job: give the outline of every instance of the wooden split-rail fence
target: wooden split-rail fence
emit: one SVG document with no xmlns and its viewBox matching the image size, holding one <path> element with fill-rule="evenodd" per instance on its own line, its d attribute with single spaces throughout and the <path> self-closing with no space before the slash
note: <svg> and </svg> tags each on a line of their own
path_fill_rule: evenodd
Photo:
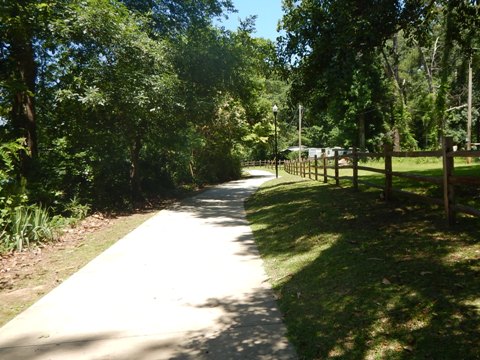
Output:
<svg viewBox="0 0 480 360">
<path fill-rule="evenodd" d="M 275 160 L 258 160 L 256 161 L 244 161 L 242 164 L 243 167 L 265 167 L 270 169 L 274 169 L 275 167 Z M 284 160 L 279 160 L 278 162 L 278 166 L 282 166 L 285 162 Z"/>
<path fill-rule="evenodd" d="M 465 158 L 480 157 L 480 151 L 454 151 L 452 138 L 446 137 L 443 142 L 442 149 L 433 151 L 395 152 L 390 145 L 385 145 L 383 153 L 370 153 L 360 152 L 355 149 L 349 154 L 339 155 L 339 150 L 334 150 L 334 157 L 328 157 L 324 155 L 311 159 L 286 161 L 282 162 L 284 170 L 288 173 L 317 180 L 323 180 L 326 184 L 329 179 L 334 179 L 336 186 L 340 185 L 340 180 L 352 180 L 354 190 L 358 190 L 359 184 L 382 189 L 385 201 L 389 201 L 395 192 L 427 202 L 437 204 L 444 207 L 447 221 L 449 225 L 454 225 L 456 213 L 460 212 L 480 217 L 480 210 L 470 206 L 459 204 L 455 195 L 455 186 L 461 185 L 476 188 L 480 187 L 480 176 L 457 176 L 454 172 L 455 167 L 454 158 L 464 157 Z M 393 171 L 391 160 L 396 157 L 401 158 L 415 158 L 422 157 L 443 158 L 443 169 L 442 176 L 426 176 L 418 174 Z M 435 198 L 399 189 L 393 187 L 393 177 L 408 179 L 417 182 L 424 182 L 439 185 L 443 190 L 443 198 Z M 384 174 L 384 184 L 380 185 L 362 179 L 358 174 L 359 170 Z M 384 158 L 384 169 L 360 165 L 360 160 L 368 158 Z M 243 166 L 265 166 L 269 168 L 275 168 L 275 161 L 247 162 Z M 340 176 L 340 169 L 352 169 L 352 176 Z"/>
</svg>

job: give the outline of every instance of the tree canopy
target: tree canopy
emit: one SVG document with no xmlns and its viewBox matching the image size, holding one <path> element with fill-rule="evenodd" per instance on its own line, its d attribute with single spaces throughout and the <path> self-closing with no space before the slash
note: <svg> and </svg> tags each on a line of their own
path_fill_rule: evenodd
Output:
<svg viewBox="0 0 480 360">
<path fill-rule="evenodd" d="M 73 204 L 88 204 L 95 208 L 126 206 L 176 187 L 206 184 L 240 177 L 241 159 L 273 159 L 274 153 L 273 103 L 279 105 L 278 122 L 279 150 L 297 143 L 298 104 L 304 107 L 304 144 L 311 146 L 357 146 L 374 150 L 386 142 L 393 142 L 397 148 L 434 148 L 444 134 L 453 135 L 460 146 L 465 145 L 466 127 L 467 72 L 472 69 L 474 85 L 479 83 L 480 43 L 478 30 L 480 19 L 478 1 L 412 0 L 403 1 L 287 0 L 283 2 L 284 15 L 280 27 L 284 32 L 278 43 L 254 37 L 255 17 L 245 18 L 236 31 L 223 29 L 217 22 L 235 11 L 231 0 L 20 0 L 0 2 L 0 134 L 1 138 L 0 203 L 4 208 L 0 215 L 0 229 L 8 227 L 15 209 L 32 205 L 47 207 L 57 214 L 67 213 Z M 475 137 L 480 142 L 478 112 L 474 111 Z M 479 106 L 478 96 L 474 96 L 474 109 Z"/>
<path fill-rule="evenodd" d="M 477 28 L 480 17 L 478 1 L 356 1 L 286 0 L 284 4 L 285 15 L 281 26 L 286 32 L 281 42 L 281 55 L 289 70 L 292 81 L 292 97 L 298 102 L 305 102 L 311 110 L 311 116 L 316 117 L 318 125 L 331 134 L 328 138 L 349 145 L 374 147 L 385 141 L 394 141 L 397 148 L 404 147 L 412 148 L 434 146 L 438 144 L 439 134 L 456 133 L 458 142 L 461 138 L 458 120 L 453 119 L 458 113 L 445 113 L 449 108 L 461 105 L 466 101 L 465 92 L 466 64 L 472 56 L 479 57 L 475 50 L 479 43 Z M 478 61 L 473 61 L 475 70 L 479 68 Z"/>
<path fill-rule="evenodd" d="M 123 1 L 91 0 L 83 1 L 24 0 L 16 2 L 2 2 L 0 31 L 1 41 L 0 115 L 2 119 L 1 134 L 3 143 L 24 137 L 26 147 L 21 152 L 18 169 L 20 175 L 27 180 L 31 200 L 50 206 L 77 197 L 98 206 L 140 198 L 163 189 L 184 184 L 221 181 L 239 176 L 242 139 L 253 125 L 264 120 L 267 106 L 261 100 L 266 90 L 266 79 L 273 70 L 274 44 L 251 36 L 255 24 L 246 20 L 237 31 L 228 31 L 213 25 L 213 20 L 235 10 L 229 0 L 178 1 L 174 0 Z"/>
</svg>

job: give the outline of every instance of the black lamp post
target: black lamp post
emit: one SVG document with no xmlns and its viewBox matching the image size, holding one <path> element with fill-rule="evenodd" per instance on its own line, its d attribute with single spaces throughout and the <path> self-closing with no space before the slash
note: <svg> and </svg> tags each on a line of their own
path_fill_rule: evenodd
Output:
<svg viewBox="0 0 480 360">
<path fill-rule="evenodd" d="M 278 178 L 278 155 L 277 136 L 277 118 L 278 108 L 275 104 L 272 109 L 274 116 L 275 139 L 275 168 L 276 178 Z"/>
</svg>

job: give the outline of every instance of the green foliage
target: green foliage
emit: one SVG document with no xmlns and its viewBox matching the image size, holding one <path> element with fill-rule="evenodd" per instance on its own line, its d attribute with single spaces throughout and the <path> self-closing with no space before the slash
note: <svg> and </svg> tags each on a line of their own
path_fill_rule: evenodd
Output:
<svg viewBox="0 0 480 360">
<path fill-rule="evenodd" d="M 59 215 L 72 198 L 95 209 L 113 206 L 129 206 L 146 196 L 154 196 L 176 186 L 226 180 L 240 175 L 238 159 L 274 158 L 274 140 L 272 104 L 279 105 L 277 127 L 279 151 L 297 142 L 297 105 L 301 102 L 307 110 L 304 120 L 304 144 L 311 146 L 361 146 L 375 150 L 385 141 L 394 141 L 404 148 L 435 148 L 442 133 L 452 134 L 461 142 L 464 137 L 464 115 L 461 111 L 443 112 L 464 104 L 466 63 L 471 56 L 477 84 L 480 60 L 475 48 L 480 47 L 478 32 L 478 4 L 470 2 L 414 2 L 368 1 L 361 4 L 354 1 L 285 1 L 283 27 L 286 33 L 279 47 L 284 62 L 280 65 L 274 42 L 254 37 L 255 17 L 244 20 L 236 32 L 213 27 L 212 20 L 234 10 L 230 0 L 111 1 L 107 0 L 27 1 L 3 2 L 0 7 L 0 134 L 5 142 L 25 136 L 28 149 L 20 150 L 14 175 L 2 175 L 2 199 L 12 208 L 18 205 L 43 204 Z M 474 108 L 480 105 L 475 95 Z"/>
<path fill-rule="evenodd" d="M 290 151 L 292 152 L 288 152 L 286 156 L 286 159 L 290 160 L 294 160 L 294 161 L 299 159 L 299 155 L 298 151 Z M 302 151 L 301 157 L 304 159 L 308 158 L 308 151 Z"/>
<path fill-rule="evenodd" d="M 48 210 L 37 206 L 18 206 L 9 212 L 8 216 L 1 219 L 1 233 L 0 252 L 11 251 L 20 251 L 34 243 L 52 240 L 55 234 L 55 226 L 48 212 Z"/>
<path fill-rule="evenodd" d="M 74 197 L 65 205 L 64 210 L 67 213 L 68 217 L 75 219 L 76 221 L 84 219 L 88 214 L 90 210 L 90 206 L 88 205 L 82 204 L 80 203 L 78 197 Z"/>
<path fill-rule="evenodd" d="M 442 134 L 453 134 L 459 141 L 466 126 L 466 117 L 453 119 L 450 110 L 466 103 L 466 80 L 467 64 L 471 57 L 474 75 L 480 69 L 477 49 L 480 42 L 478 32 L 474 31 L 480 19 L 480 8 L 477 2 L 460 1 L 456 2 L 439 0 L 428 3 L 409 1 L 396 3 L 389 1 L 369 1 L 361 3 L 350 1 L 326 1 L 322 2 L 306 1 L 285 1 L 282 26 L 286 33 L 281 42 L 281 55 L 285 64 L 294 64 L 289 75 L 292 82 L 291 100 L 303 103 L 327 134 L 329 139 L 342 144 L 375 147 L 379 142 L 392 141 L 395 145 L 406 149 L 425 148 L 437 148 Z M 474 97 L 474 108 L 479 106 L 478 99 Z M 474 114 L 474 121 L 479 119 Z"/>
<path fill-rule="evenodd" d="M 253 38 L 254 18 L 245 20 L 236 32 L 213 27 L 212 19 L 234 9 L 230 0 L 112 1 L 108 0 L 42 1 L 27 0 L 18 2 L 3 2 L 0 7 L 0 133 L 2 140 L 0 151 L 0 227 L 5 248 L 19 250 L 30 243 L 51 237 L 42 222 L 61 226 L 74 223 L 93 210 L 114 207 L 127 208 L 146 197 L 155 197 L 176 186 L 223 181 L 240 177 L 240 161 L 250 150 L 244 146 L 244 140 L 257 123 L 268 124 L 271 120 L 271 106 L 274 101 L 285 102 L 285 84 L 277 76 L 275 46 L 271 41 Z M 272 154 L 272 131 L 248 142 L 258 149 L 253 156 Z M 24 142 L 10 141 L 19 137 L 26 137 Z M 55 215 L 52 221 L 48 217 L 48 211 Z"/>
<path fill-rule="evenodd" d="M 40 181 L 31 180 L 29 188 L 31 201 L 51 207 L 56 211 L 62 211 L 63 204 L 71 198 L 81 198 L 81 201 L 88 202 L 92 201 L 94 181 L 92 154 L 84 150 L 76 149 L 67 136 L 52 139 L 52 143 L 48 147 L 44 142 L 41 147 L 42 155 L 38 160 L 36 176 Z"/>
<path fill-rule="evenodd" d="M 0 210 L 1 214 L 8 214 L 9 210 L 21 205 L 25 204 L 27 200 L 27 196 L 25 192 L 25 180 L 20 175 L 20 153 L 25 150 L 24 139 L 18 139 L 20 140 L 0 144 Z"/>
<path fill-rule="evenodd" d="M 21 153 L 25 151 L 24 138 L 13 142 L 7 142 L 0 145 L 0 253 L 15 250 L 21 251 L 24 247 L 28 246 L 32 243 L 36 243 L 53 239 L 54 235 L 54 227 L 47 210 L 39 206 L 27 206 L 28 198 L 26 191 L 26 180 L 20 176 L 20 169 L 19 171 Z"/>
<path fill-rule="evenodd" d="M 16 141 L 4 143 L 0 145 L 0 239 L 6 239 L 11 235 L 12 221 L 12 216 L 16 213 L 16 209 L 21 208 L 25 205 L 28 199 L 25 190 L 25 180 L 19 175 L 20 156 L 20 152 L 25 150 L 23 138 Z"/>
</svg>

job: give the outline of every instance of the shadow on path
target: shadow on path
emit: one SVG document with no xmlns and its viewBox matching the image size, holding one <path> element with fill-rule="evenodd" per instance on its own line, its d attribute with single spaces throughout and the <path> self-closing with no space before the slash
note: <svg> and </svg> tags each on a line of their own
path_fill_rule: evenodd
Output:
<svg viewBox="0 0 480 360">
<path fill-rule="evenodd" d="M 190 359 L 254 359 L 285 360 L 296 359 L 295 351 L 285 338 L 285 328 L 270 287 L 266 282 L 258 253 L 244 213 L 243 202 L 261 182 L 270 179 L 270 174 L 220 185 L 159 214 L 94 260 L 92 266 L 68 280 L 48 296 L 48 300 L 34 306 L 0 330 L 0 360 L 44 360 L 113 359 L 117 360 Z M 73 306 L 64 303 L 80 294 L 86 298 Z M 66 318 L 55 318 L 54 324 L 47 323 L 60 313 Z M 176 221 L 185 226 L 178 230 Z M 166 227 L 174 234 L 165 235 Z M 169 266 L 161 263 L 170 260 Z M 218 253 L 225 257 L 218 260 Z"/>
</svg>

